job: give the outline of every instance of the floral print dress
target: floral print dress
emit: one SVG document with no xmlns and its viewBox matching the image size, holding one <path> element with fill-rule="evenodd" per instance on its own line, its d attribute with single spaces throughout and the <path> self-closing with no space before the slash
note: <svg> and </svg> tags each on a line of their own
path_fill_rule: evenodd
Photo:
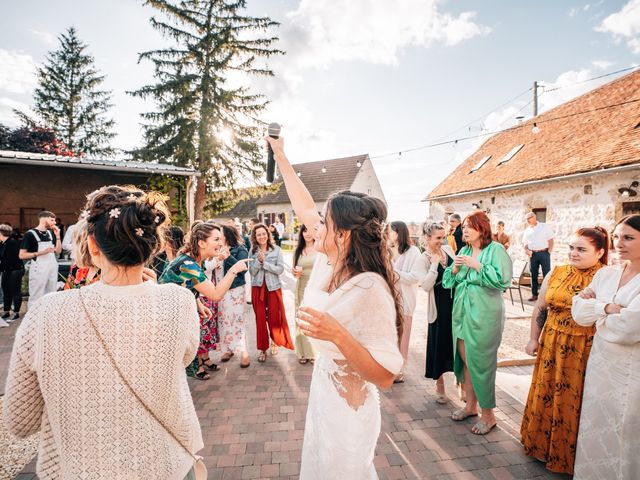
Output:
<svg viewBox="0 0 640 480">
<path fill-rule="evenodd" d="M 210 309 L 212 313 L 211 317 L 205 318 L 201 318 L 200 339 L 200 344 L 198 348 L 198 355 L 205 355 L 211 350 L 216 350 L 217 334 L 217 302 L 213 302 L 206 297 L 200 296 L 199 292 L 195 289 L 196 285 L 208 279 L 204 270 L 200 264 L 192 257 L 182 253 L 167 266 L 159 280 L 159 283 L 172 283 L 180 285 L 190 290 L 204 305 Z M 192 364 L 187 368 L 187 374 L 191 376 L 195 375 L 198 367 L 196 358 Z"/>
</svg>

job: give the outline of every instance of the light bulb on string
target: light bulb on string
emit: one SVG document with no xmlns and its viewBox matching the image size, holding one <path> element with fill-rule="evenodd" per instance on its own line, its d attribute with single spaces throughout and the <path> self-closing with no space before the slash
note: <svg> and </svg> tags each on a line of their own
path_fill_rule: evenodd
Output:
<svg viewBox="0 0 640 480">
<path fill-rule="evenodd" d="M 321 170 L 321 171 L 323 174 L 327 172 L 327 171 L 326 167 L 323 166 Z"/>
<path fill-rule="evenodd" d="M 356 163 L 356 165 L 359 169 L 362 165 L 362 163 L 359 159 Z"/>
<path fill-rule="evenodd" d="M 540 133 L 540 128 L 536 125 L 538 124 L 534 122 L 532 129 L 533 130 L 531 130 L 533 134 L 537 134 Z"/>
<path fill-rule="evenodd" d="M 299 170 L 297 173 L 298 178 L 299 177 L 301 177 L 301 173 Z"/>
</svg>

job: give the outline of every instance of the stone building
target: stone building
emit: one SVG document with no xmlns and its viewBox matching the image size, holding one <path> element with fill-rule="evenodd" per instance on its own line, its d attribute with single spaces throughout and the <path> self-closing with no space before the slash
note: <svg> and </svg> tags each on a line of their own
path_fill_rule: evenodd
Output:
<svg viewBox="0 0 640 480">
<path fill-rule="evenodd" d="M 308 189 L 316 203 L 318 211 L 322 211 L 328 198 L 334 193 L 344 190 L 366 193 L 385 200 L 383 192 L 371 161 L 368 154 L 292 165 Z M 283 184 L 281 180 L 276 183 L 279 191 L 257 198 L 253 198 L 239 202 L 236 206 L 215 218 L 220 221 L 237 218 L 242 221 L 246 221 L 254 217 L 267 224 L 273 223 L 277 215 L 285 224 L 288 237 L 293 234 L 296 218 Z"/>
<path fill-rule="evenodd" d="M 193 195 L 195 191 L 195 181 L 198 174 L 194 170 L 168 165 L 128 161 L 104 160 L 70 157 L 60 157 L 52 155 L 7 151 L 0 151 L 0 223 L 8 223 L 23 232 L 38 224 L 37 215 L 41 210 L 51 210 L 67 226 L 75 223 L 86 200 L 86 194 L 104 185 L 117 184 L 131 184 L 141 186 L 147 186 L 151 175 L 160 174 L 187 178 L 184 192 L 172 192 L 171 195 L 183 195 L 180 201 L 185 202 L 190 216 L 193 217 Z"/>
<path fill-rule="evenodd" d="M 568 252 L 568 239 L 577 228 L 598 225 L 609 229 L 625 214 L 640 213 L 639 181 L 640 177 L 640 71 L 635 71 L 490 138 L 457 168 L 424 199 L 429 205 L 429 216 L 437 220 L 452 212 L 464 215 L 480 208 L 488 213 L 494 226 L 500 219 L 506 223 L 506 232 L 512 236 L 512 246 L 509 251 L 515 259 L 525 259 L 521 239 L 526 225 L 524 217 L 527 212 L 534 211 L 540 220 L 549 224 L 556 233 L 553 262 L 564 262 Z"/>
</svg>

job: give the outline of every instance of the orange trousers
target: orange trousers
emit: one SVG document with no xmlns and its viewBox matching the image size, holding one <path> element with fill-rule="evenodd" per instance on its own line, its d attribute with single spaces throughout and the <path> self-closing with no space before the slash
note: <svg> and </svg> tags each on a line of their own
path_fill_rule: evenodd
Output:
<svg viewBox="0 0 640 480">
<path fill-rule="evenodd" d="M 294 350 L 294 345 L 289 330 L 285 312 L 281 289 L 273 291 L 267 291 L 266 282 L 260 287 L 253 286 L 251 293 L 252 304 L 256 320 L 257 350 L 265 351 L 269 349 L 269 336 L 275 345 Z"/>
</svg>

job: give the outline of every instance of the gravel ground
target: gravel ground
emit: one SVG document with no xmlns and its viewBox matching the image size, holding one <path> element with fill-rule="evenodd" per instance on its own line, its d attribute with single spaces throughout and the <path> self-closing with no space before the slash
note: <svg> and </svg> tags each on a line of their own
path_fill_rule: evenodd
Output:
<svg viewBox="0 0 640 480">
<path fill-rule="evenodd" d="M 534 358 L 524 353 L 524 348 L 529 339 L 530 323 L 530 319 L 518 319 L 508 318 L 505 323 L 505 327 L 503 333 L 502 342 L 498 351 L 498 360 L 513 359 L 513 360 L 528 359 Z"/>
<path fill-rule="evenodd" d="M 9 433 L 6 429 L 3 420 L 0 424 L 0 480 L 4 480 L 13 479 L 31 460 L 37 451 L 39 437 L 38 433 L 26 439 L 19 439 Z M 3 398 L 0 397 L 0 412 L 3 405 Z"/>
</svg>

